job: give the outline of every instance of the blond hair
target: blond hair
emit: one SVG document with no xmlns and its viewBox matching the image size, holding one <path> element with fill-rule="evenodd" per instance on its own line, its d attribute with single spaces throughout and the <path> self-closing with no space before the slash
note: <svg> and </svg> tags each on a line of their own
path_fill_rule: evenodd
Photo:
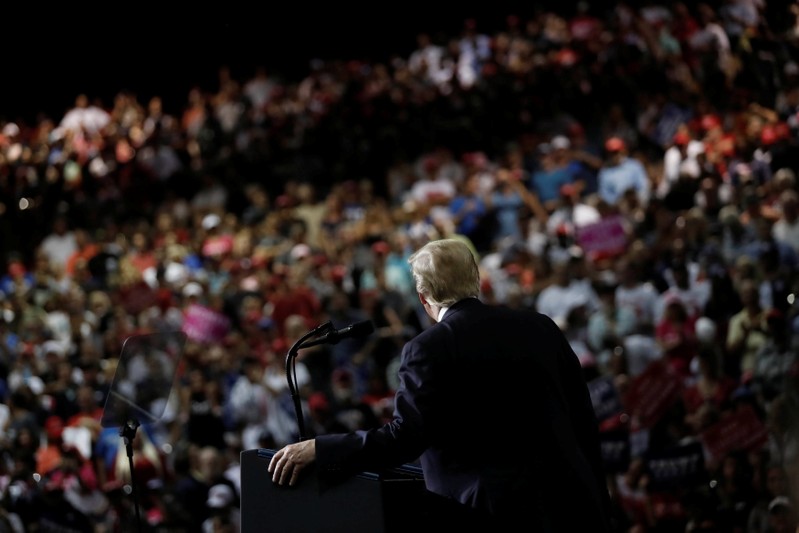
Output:
<svg viewBox="0 0 799 533">
<path fill-rule="evenodd" d="M 423 295 L 433 305 L 440 307 L 448 307 L 461 299 L 479 296 L 480 285 L 478 267 L 473 253 L 465 243 L 457 239 L 441 239 L 429 242 L 410 256 L 408 259 L 417 292 Z"/>
</svg>

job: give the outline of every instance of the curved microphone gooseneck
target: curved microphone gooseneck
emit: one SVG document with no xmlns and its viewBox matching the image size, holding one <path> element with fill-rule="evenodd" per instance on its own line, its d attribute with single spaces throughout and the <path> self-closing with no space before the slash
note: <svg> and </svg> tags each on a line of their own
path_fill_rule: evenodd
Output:
<svg viewBox="0 0 799 533">
<path fill-rule="evenodd" d="M 286 376 L 288 386 L 293 401 L 298 428 L 299 436 L 299 441 L 306 440 L 304 419 L 299 392 L 299 387 L 297 382 L 295 362 L 299 349 L 303 347 L 303 343 L 309 338 L 322 333 L 333 331 L 333 327 L 332 322 L 327 321 L 308 332 L 295 342 L 287 354 L 285 362 Z"/>
<path fill-rule="evenodd" d="M 324 344 L 335 344 L 344 339 L 369 335 L 375 330 L 374 324 L 370 319 L 352 324 L 340 329 L 335 329 L 330 321 L 324 323 L 302 336 L 290 349 L 286 358 L 286 377 L 293 401 L 295 409 L 299 433 L 299 441 L 306 440 L 305 428 L 296 374 L 295 360 L 299 349 Z M 308 341 L 312 336 L 318 336 L 318 338 Z"/>
</svg>

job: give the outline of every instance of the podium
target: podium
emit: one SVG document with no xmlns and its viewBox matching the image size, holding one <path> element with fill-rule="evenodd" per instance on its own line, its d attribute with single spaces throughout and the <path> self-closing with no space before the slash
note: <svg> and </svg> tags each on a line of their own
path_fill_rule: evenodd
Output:
<svg viewBox="0 0 799 533">
<path fill-rule="evenodd" d="M 422 527 L 440 512 L 438 497 L 426 490 L 421 467 L 406 465 L 379 473 L 363 472 L 332 483 L 321 481 L 311 465 L 307 468 L 298 484 L 292 487 L 274 484 L 267 468 L 275 451 L 261 448 L 241 452 L 241 533 L 290 532 L 346 532 L 393 533 Z"/>
</svg>

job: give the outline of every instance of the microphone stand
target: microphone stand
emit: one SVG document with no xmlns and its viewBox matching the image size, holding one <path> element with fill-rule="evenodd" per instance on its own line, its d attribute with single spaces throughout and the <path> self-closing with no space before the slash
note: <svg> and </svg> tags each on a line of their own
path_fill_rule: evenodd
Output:
<svg viewBox="0 0 799 533">
<path fill-rule="evenodd" d="M 311 330 L 296 341 L 287 354 L 285 362 L 286 376 L 288 386 L 293 401 L 298 428 L 299 436 L 299 441 L 306 440 L 304 419 L 299 392 L 299 387 L 297 383 L 295 362 L 299 349 L 316 345 L 322 343 L 312 341 L 305 344 L 305 341 L 314 336 L 333 330 L 332 322 L 328 321 Z"/>
<path fill-rule="evenodd" d="M 138 420 L 134 419 L 129 419 L 120 429 L 120 435 L 123 439 L 125 444 L 129 465 L 131 486 L 134 502 L 135 512 L 137 521 L 138 531 L 141 532 L 142 528 L 140 510 L 135 477 L 132 442 L 135 437 L 139 424 Z"/>
</svg>

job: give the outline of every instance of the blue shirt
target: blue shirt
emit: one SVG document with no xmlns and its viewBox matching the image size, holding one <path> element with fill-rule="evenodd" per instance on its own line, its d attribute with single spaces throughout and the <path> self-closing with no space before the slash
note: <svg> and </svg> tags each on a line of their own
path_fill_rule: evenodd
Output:
<svg viewBox="0 0 799 533">
<path fill-rule="evenodd" d="M 520 211 L 524 205 L 524 202 L 520 195 L 514 191 L 510 194 L 504 194 L 500 191 L 496 191 L 492 194 L 491 201 L 494 210 L 497 223 L 497 227 L 494 235 L 494 239 L 501 239 L 507 237 L 521 237 L 522 233 L 519 224 Z"/>
<path fill-rule="evenodd" d="M 533 190 L 538 196 L 541 202 L 547 202 L 559 198 L 560 192 L 560 188 L 565 184 L 570 184 L 574 182 L 574 177 L 568 166 L 558 168 L 549 170 L 537 170 L 532 175 L 531 182 Z"/>
<path fill-rule="evenodd" d="M 456 228 L 456 232 L 465 235 L 469 235 L 475 231 L 486 212 L 486 205 L 481 197 L 461 195 L 454 198 L 449 205 L 449 210 L 455 217 L 459 218 Z M 466 206 L 472 201 L 471 207 Z"/>
<path fill-rule="evenodd" d="M 649 198 L 651 187 L 647 173 L 642 163 L 635 159 L 627 157 L 615 166 L 602 167 L 598 175 L 598 195 L 610 205 L 615 205 L 628 189 L 634 189 L 639 199 L 646 203 Z"/>
</svg>

